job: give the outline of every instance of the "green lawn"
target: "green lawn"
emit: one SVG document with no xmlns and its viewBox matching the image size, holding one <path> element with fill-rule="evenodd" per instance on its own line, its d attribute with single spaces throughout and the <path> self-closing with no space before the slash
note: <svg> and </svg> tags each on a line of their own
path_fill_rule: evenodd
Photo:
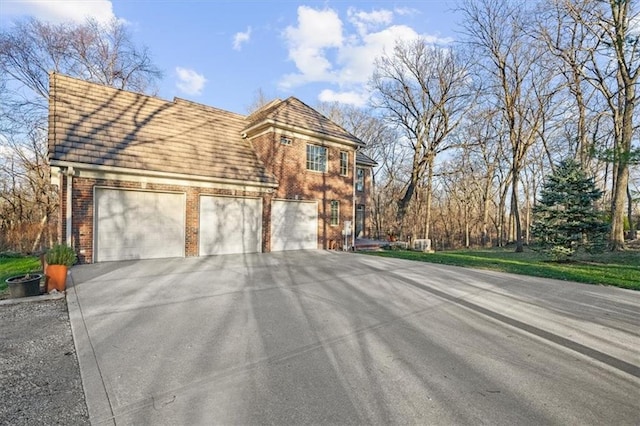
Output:
<svg viewBox="0 0 640 426">
<path fill-rule="evenodd" d="M 388 250 L 377 252 L 366 252 L 372 255 L 405 259 L 482 269 L 487 269 L 518 274 L 581 282 L 583 283 L 608 285 L 631 289 L 640 290 L 640 251 L 610 252 L 593 255 L 581 255 L 571 262 L 563 263 L 551 262 L 545 255 L 526 249 L 524 253 L 516 253 L 511 249 L 487 249 L 485 250 L 463 250 L 426 253 L 402 250 Z"/>
<path fill-rule="evenodd" d="M 640 251 L 609 252 L 591 256 L 583 255 L 570 263 L 557 263 L 548 261 L 547 257 L 539 253 L 527 250 L 523 253 L 516 253 L 509 249 L 489 249 L 485 250 L 464 250 L 427 253 L 399 250 L 391 250 L 376 252 L 362 252 L 367 254 L 467 267 L 500 271 L 518 274 L 597 284 L 609 285 L 636 290 L 640 290 Z M 0 294 L 8 291 L 5 281 L 10 276 L 40 271 L 41 267 L 39 259 L 35 257 L 0 257 Z"/>
<path fill-rule="evenodd" d="M 32 272 L 38 272 L 42 270 L 40 262 L 38 258 L 33 256 L 17 257 L 7 257 L 0 255 L 0 294 L 8 292 L 8 287 L 5 280 L 10 277 L 16 275 L 24 274 Z"/>
</svg>

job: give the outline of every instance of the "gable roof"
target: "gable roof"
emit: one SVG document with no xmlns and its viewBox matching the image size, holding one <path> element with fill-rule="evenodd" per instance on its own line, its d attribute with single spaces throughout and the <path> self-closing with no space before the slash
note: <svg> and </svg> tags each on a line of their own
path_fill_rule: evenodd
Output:
<svg viewBox="0 0 640 426">
<path fill-rule="evenodd" d="M 52 72 L 50 76 L 49 154 L 52 165 L 81 164 L 192 175 L 223 180 L 244 181 L 274 186 L 278 183 L 258 159 L 248 140 L 241 138 L 242 131 L 246 125 L 245 116 L 180 99 L 168 101 L 159 98 L 117 89 L 73 78 Z"/>
<path fill-rule="evenodd" d="M 345 143 L 356 146 L 364 146 L 364 143 L 358 138 L 317 111 L 295 97 L 290 97 L 285 100 L 276 100 L 269 103 L 256 111 L 247 117 L 248 126 L 243 130 L 248 133 L 260 129 L 265 126 L 274 126 L 286 129 L 296 130 L 332 138 Z"/>
</svg>

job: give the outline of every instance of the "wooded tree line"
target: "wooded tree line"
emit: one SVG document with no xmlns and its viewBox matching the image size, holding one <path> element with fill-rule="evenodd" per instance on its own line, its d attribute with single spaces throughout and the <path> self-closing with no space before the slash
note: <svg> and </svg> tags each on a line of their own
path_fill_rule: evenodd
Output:
<svg viewBox="0 0 640 426">
<path fill-rule="evenodd" d="M 640 154 L 637 87 L 640 59 L 640 18 L 637 1 L 611 0 L 544 0 L 537 2 L 507 2 L 500 0 L 464 0 L 458 4 L 462 36 L 458 43 L 438 46 L 423 40 L 400 42 L 376 62 L 376 70 L 370 82 L 373 95 L 368 120 L 374 117 L 386 138 L 368 146 L 367 152 L 380 163 L 376 178 L 373 233 L 381 237 L 392 235 L 399 238 L 432 238 L 437 248 L 515 244 L 517 252 L 531 240 L 532 211 L 546 176 L 562 161 L 575 158 L 588 175 L 593 177 L 604 194 L 598 207 L 610 225 L 610 248 L 623 249 L 626 238 L 634 238 L 639 216 L 640 176 L 638 169 Z M 371 125 L 363 135 L 349 122 L 355 111 L 347 108 L 333 117 L 368 142 Z"/>
<path fill-rule="evenodd" d="M 0 33 L 0 251 L 11 250 L 22 252 L 33 252 L 56 241 L 57 194 L 50 181 L 47 136 L 48 122 L 49 72 L 54 71 L 120 88 L 138 91 L 152 91 L 160 72 L 152 62 L 147 49 L 136 47 L 124 23 L 115 20 L 105 25 L 92 21 L 82 24 L 51 24 L 31 19 L 15 23 L 14 27 Z"/>
<path fill-rule="evenodd" d="M 637 88 L 640 57 L 640 18 L 638 0 L 541 0 L 537 2 L 490 0 L 461 0 L 456 8 L 461 21 L 457 42 L 438 46 L 425 39 L 399 42 L 376 61 L 375 71 L 370 80 L 371 102 L 367 109 L 334 104 L 319 105 L 320 110 L 367 143 L 366 153 L 380 164 L 374 171 L 373 218 L 372 234 L 378 237 L 431 238 L 436 248 L 515 244 L 517 251 L 531 241 L 532 212 L 546 176 L 563 160 L 574 158 L 603 193 L 598 209 L 610 224 L 610 248 L 620 249 L 638 226 L 640 195 L 640 144 Z M 47 226 L 58 210 L 56 194 L 50 183 L 47 156 L 48 71 L 52 70 L 121 88 L 151 93 L 161 75 L 146 49 L 135 45 L 125 26 L 117 21 L 105 26 L 95 22 L 55 25 L 28 19 L 0 34 L 0 250 L 32 251 L 55 240 L 55 229 Z"/>
</svg>

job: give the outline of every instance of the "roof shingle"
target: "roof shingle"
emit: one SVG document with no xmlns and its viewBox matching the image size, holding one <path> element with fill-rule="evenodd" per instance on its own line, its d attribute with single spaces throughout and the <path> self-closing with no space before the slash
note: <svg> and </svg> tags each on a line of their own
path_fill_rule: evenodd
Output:
<svg viewBox="0 0 640 426">
<path fill-rule="evenodd" d="M 266 121 L 270 121 L 276 124 L 289 126 L 293 126 L 322 135 L 337 138 L 359 146 L 365 145 L 362 141 L 314 109 L 310 107 L 295 97 L 290 97 L 285 100 L 277 100 L 269 103 L 247 117 L 248 124 L 245 131 Z"/>
<path fill-rule="evenodd" d="M 377 162 L 365 154 L 357 150 L 356 155 L 356 163 L 362 165 L 373 167 L 377 166 L 378 164 Z"/>
<path fill-rule="evenodd" d="M 245 116 L 180 99 L 176 99 L 172 102 L 149 96 L 87 82 L 52 72 L 50 79 L 49 157 L 52 163 L 71 162 L 201 176 L 207 178 L 220 178 L 270 184 L 277 184 L 275 178 L 267 171 L 258 159 L 249 142 L 240 136 L 246 125 Z"/>
</svg>

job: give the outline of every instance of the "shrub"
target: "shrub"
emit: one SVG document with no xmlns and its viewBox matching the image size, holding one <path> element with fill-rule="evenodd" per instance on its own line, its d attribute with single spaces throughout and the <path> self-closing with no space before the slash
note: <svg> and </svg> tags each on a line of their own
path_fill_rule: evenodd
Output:
<svg viewBox="0 0 640 426">
<path fill-rule="evenodd" d="M 559 262 L 565 262 L 576 252 L 572 249 L 564 246 L 555 246 L 548 250 L 548 253 L 554 261 Z"/>
<path fill-rule="evenodd" d="M 65 265 L 69 267 L 76 263 L 77 257 L 72 247 L 62 244 L 56 244 L 50 249 L 46 252 L 45 259 L 48 265 Z"/>
</svg>

